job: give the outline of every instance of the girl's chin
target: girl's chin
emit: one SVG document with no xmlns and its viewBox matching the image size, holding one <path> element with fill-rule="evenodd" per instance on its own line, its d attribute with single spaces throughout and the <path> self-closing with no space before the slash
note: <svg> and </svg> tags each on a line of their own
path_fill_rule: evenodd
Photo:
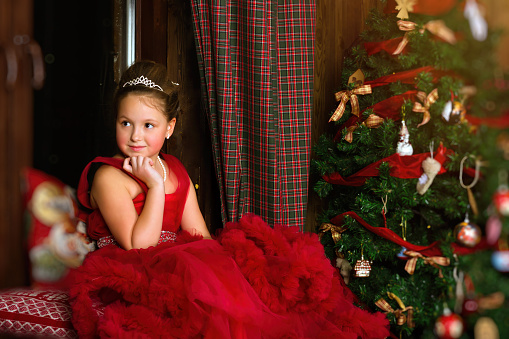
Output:
<svg viewBox="0 0 509 339">
<path fill-rule="evenodd" d="M 129 158 L 143 156 L 143 157 L 147 157 L 146 155 L 141 153 L 135 152 L 128 152 L 123 154 L 124 158 Z"/>
<path fill-rule="evenodd" d="M 140 147 L 136 148 L 128 147 L 123 150 L 123 152 L 124 154 L 129 157 L 136 156 L 150 156 L 147 151 L 148 151 L 146 147 Z"/>
</svg>

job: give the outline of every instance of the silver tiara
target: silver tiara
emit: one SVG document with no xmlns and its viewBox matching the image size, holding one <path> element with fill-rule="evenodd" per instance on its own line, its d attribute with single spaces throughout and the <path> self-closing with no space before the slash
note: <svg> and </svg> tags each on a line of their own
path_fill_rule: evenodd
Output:
<svg viewBox="0 0 509 339">
<path fill-rule="evenodd" d="M 142 75 L 137 78 L 136 78 L 124 83 L 123 87 L 129 86 L 133 86 L 138 85 L 140 84 L 150 88 L 154 88 L 164 92 L 162 88 L 149 79 Z"/>
</svg>

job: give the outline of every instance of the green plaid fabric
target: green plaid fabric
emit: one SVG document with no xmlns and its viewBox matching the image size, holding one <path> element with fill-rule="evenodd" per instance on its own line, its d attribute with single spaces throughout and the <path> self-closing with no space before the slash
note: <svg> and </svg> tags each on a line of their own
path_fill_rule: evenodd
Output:
<svg viewBox="0 0 509 339">
<path fill-rule="evenodd" d="M 237 1 L 215 0 L 193 0 L 192 4 L 195 38 L 200 69 L 202 94 L 211 131 L 217 178 L 220 188 L 223 223 L 238 220 L 244 213 L 254 213 L 261 216 L 270 224 L 280 224 L 304 227 L 306 214 L 308 189 L 313 81 L 315 9 L 314 0 L 287 1 L 279 0 L 251 0 Z"/>
</svg>

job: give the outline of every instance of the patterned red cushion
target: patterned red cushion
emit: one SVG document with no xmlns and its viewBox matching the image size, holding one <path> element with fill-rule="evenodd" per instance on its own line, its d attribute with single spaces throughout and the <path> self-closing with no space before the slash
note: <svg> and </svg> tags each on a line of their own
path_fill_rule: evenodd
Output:
<svg viewBox="0 0 509 339">
<path fill-rule="evenodd" d="M 23 173 L 24 203 L 26 212 L 27 230 L 27 245 L 30 262 L 30 275 L 32 287 L 45 289 L 49 288 L 58 289 L 65 286 L 69 268 L 79 266 L 87 253 L 93 249 L 93 245 L 86 236 L 86 225 L 77 218 L 78 207 L 74 190 L 56 178 L 41 171 L 27 167 Z"/>
<path fill-rule="evenodd" d="M 49 290 L 13 289 L 0 292 L 0 333 L 26 337 L 31 337 L 36 336 L 48 338 L 77 338 L 77 335 L 72 326 L 71 319 L 71 309 L 68 302 L 68 295 L 61 291 Z"/>
</svg>

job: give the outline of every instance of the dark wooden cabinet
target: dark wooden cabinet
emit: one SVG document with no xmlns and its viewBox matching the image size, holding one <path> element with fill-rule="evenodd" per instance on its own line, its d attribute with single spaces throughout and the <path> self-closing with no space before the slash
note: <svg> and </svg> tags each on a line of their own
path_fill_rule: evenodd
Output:
<svg viewBox="0 0 509 339">
<path fill-rule="evenodd" d="M 0 284 L 0 288 L 24 285 L 27 283 L 26 268 L 26 252 L 23 245 L 23 221 L 22 198 L 20 183 L 20 173 L 23 167 L 32 165 L 33 152 L 33 89 L 42 87 L 44 76 L 42 56 L 37 42 L 33 40 L 33 21 L 32 0 L 1 0 L 0 5 L 0 156 L 1 160 L 0 169 Z"/>
</svg>

